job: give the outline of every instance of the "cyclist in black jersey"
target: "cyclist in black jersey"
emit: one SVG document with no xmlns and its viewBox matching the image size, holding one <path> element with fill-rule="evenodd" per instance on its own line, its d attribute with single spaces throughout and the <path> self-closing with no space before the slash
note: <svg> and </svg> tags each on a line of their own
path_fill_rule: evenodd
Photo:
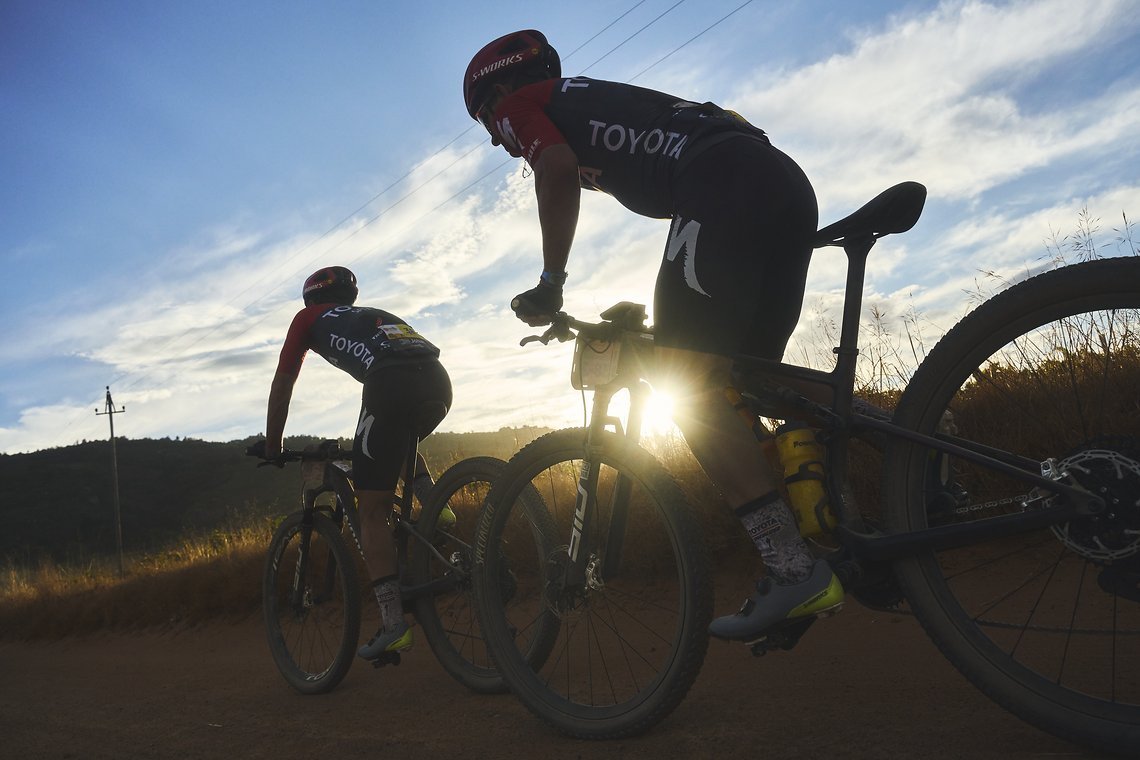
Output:
<svg viewBox="0 0 1140 760">
<path fill-rule="evenodd" d="M 463 88 L 467 111 L 489 131 L 492 143 L 527 161 L 533 171 L 542 238 L 543 270 L 537 286 L 515 297 L 511 305 L 518 317 L 531 325 L 543 324 L 562 307 L 566 267 L 577 223 L 582 188 L 607 192 L 636 214 L 672 220 L 653 296 L 658 383 L 672 383 L 682 390 L 673 414 L 693 453 L 744 524 L 768 568 L 768 575 L 738 613 L 715 619 L 709 632 L 725 639 L 751 640 L 790 616 L 801 617 L 836 609 L 844 592 L 825 561 L 816 561 L 798 531 L 794 517 L 778 490 L 778 478 L 729 400 L 734 354 L 780 359 L 798 319 L 819 215 L 811 183 L 792 159 L 772 146 L 766 134 L 730 110 L 622 83 L 562 76 L 559 57 L 542 33 L 527 29 L 496 39 L 477 53 L 466 70 Z"/>
<path fill-rule="evenodd" d="M 354 274 L 344 267 L 327 267 L 312 274 L 302 287 L 305 307 L 294 316 L 282 349 L 269 396 L 263 457 L 272 461 L 279 455 L 293 388 L 307 350 L 312 350 L 363 384 L 362 403 L 352 454 L 353 477 L 361 521 L 361 545 L 381 614 L 381 629 L 357 654 L 366 659 L 374 659 L 382 653 L 406 649 L 412 645 L 412 633 L 404 618 L 391 524 L 395 487 L 406 468 L 414 473 L 410 480 L 416 495 L 423 504 L 433 483 L 422 456 L 414 463 L 404 462 L 412 430 L 422 439 L 435 429 L 452 404 L 452 390 L 448 375 L 438 358 L 440 350 L 395 315 L 380 309 L 354 306 L 359 291 Z M 446 508 L 439 519 L 455 518 Z"/>
</svg>

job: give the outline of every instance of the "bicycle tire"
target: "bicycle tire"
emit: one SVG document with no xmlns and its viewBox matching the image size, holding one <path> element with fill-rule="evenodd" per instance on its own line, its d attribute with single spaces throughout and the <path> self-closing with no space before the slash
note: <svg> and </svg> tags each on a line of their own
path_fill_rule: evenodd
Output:
<svg viewBox="0 0 1140 760">
<path fill-rule="evenodd" d="M 354 559 L 337 525 L 319 511 L 312 515 L 312 530 L 309 538 L 310 560 L 303 573 L 298 568 L 298 547 L 304 538 L 302 513 L 298 512 L 285 518 L 271 539 L 263 574 L 263 610 L 269 647 L 274 661 L 285 680 L 298 692 L 308 695 L 326 693 L 338 685 L 352 665 L 359 636 L 361 613 L 360 587 Z M 302 580 L 303 588 L 295 604 L 291 593 L 295 577 Z"/>
<path fill-rule="evenodd" d="M 584 584 L 564 583 L 579 475 L 585 450 L 586 430 L 570 429 L 544 435 L 515 454 L 494 486 L 478 525 L 475 584 L 477 605 L 484 636 L 507 685 L 530 711 L 558 731 L 578 738 L 607 739 L 639 735 L 661 721 L 682 701 L 699 673 L 706 652 L 713 602 L 710 563 L 700 524 L 679 487 L 659 463 L 643 449 L 612 433 L 605 434 L 592 459 L 599 475 L 593 522 L 580 543 L 589 561 Z M 541 566 L 536 577 L 520 576 L 511 607 L 502 602 L 499 562 L 520 552 L 513 524 L 533 510 L 519 502 L 522 493 L 535 489 L 558 533 L 546 558 L 523 557 L 512 566 L 517 570 L 537 558 Z M 632 487 L 621 550 L 601 542 L 613 520 L 611 496 L 622 475 Z M 530 663 L 516 640 L 532 628 L 530 615 L 558 635 L 547 658 Z"/>
<path fill-rule="evenodd" d="M 443 595 L 426 595 L 416 600 L 415 615 L 433 652 L 445 670 L 459 682 L 478 693 L 501 693 L 507 689 L 483 641 L 476 616 L 470 578 L 475 528 L 479 512 L 491 485 L 501 474 L 507 463 L 495 457 L 481 456 L 462 460 L 445 471 L 436 482 L 421 512 L 418 527 L 434 537 L 431 542 L 441 556 L 437 556 L 423 546 L 413 546 L 411 564 L 414 583 L 425 583 L 450 575 L 456 582 L 455 590 Z M 440 512 L 449 505 L 457 518 L 453 528 L 437 529 Z"/>
<path fill-rule="evenodd" d="M 957 437 L 1042 462 L 1051 456 L 1083 486 L 1103 496 L 1111 507 L 1098 517 L 1081 518 L 1019 536 L 989 539 L 963 548 L 928 552 L 895 563 L 895 572 L 914 614 L 950 662 L 992 700 L 1027 722 L 1070 741 L 1110 752 L 1136 752 L 1140 745 L 1140 481 L 1140 408 L 1136 404 L 1140 362 L 1140 257 L 1091 260 L 1035 276 L 997 295 L 960 321 L 931 351 L 900 400 L 895 422 L 926 435 L 953 424 Z M 901 531 L 1032 509 L 1043 499 L 1021 482 L 960 459 L 951 459 L 949 487 L 927 448 L 899 441 L 888 449 L 884 471 L 888 530 Z"/>
</svg>

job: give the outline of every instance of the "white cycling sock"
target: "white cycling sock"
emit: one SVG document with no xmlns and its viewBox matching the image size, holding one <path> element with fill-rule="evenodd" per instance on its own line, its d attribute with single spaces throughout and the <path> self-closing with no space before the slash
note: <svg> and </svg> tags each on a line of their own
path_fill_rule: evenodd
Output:
<svg viewBox="0 0 1140 760">
<path fill-rule="evenodd" d="M 796 583 L 809 577 L 815 560 L 799 532 L 793 513 L 776 490 L 738 507 L 734 511 L 758 549 L 764 562 L 776 583 Z"/>
<path fill-rule="evenodd" d="M 380 609 L 381 625 L 384 631 L 389 632 L 395 630 L 403 620 L 403 614 L 402 601 L 399 583 L 397 576 L 389 576 L 378 580 L 373 583 L 373 590 Z"/>
</svg>

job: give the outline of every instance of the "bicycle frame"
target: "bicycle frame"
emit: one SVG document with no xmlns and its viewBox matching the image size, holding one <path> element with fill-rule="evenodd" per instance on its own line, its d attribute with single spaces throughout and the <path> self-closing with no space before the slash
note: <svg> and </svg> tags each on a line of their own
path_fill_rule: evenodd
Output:
<svg viewBox="0 0 1140 760">
<path fill-rule="evenodd" d="M 874 560 L 896 559 L 928 550 L 962 546 L 986 537 L 997 537 L 1035 530 L 1073 517 L 1096 514 L 1105 507 L 1102 500 L 1084 489 L 1040 474 L 1043 464 L 944 434 L 926 435 L 851 410 L 858 354 L 858 334 L 866 260 L 876 240 L 871 234 L 840 242 L 849 260 L 839 346 L 834 349 L 836 363 L 830 373 L 757 357 L 736 356 L 736 366 L 746 371 L 760 374 L 768 388 L 762 389 L 758 401 L 796 406 L 808 417 L 820 420 L 829 455 L 828 478 L 829 499 L 838 519 L 835 535 L 858 556 Z M 1016 514 L 887 535 L 862 533 L 860 516 L 850 510 L 841 496 L 847 477 L 847 456 L 850 437 L 864 431 L 877 432 L 982 465 L 1022 481 L 1049 494 L 1064 495 L 1062 503 Z M 827 390 L 833 400 L 830 405 L 818 404 L 778 380 L 796 381 Z"/>
<path fill-rule="evenodd" d="M 332 514 L 333 521 L 339 526 L 347 522 L 358 552 L 364 558 L 359 513 L 350 470 L 339 465 L 334 458 L 328 458 L 323 469 L 322 483 L 317 487 L 304 489 L 302 500 L 302 537 L 291 603 L 296 605 L 301 601 L 295 596 L 301 592 L 299 579 L 303 577 L 308 561 L 309 539 L 312 529 L 313 514 L 317 511 L 316 499 L 324 493 L 335 493 L 336 507 Z M 396 522 L 395 536 L 398 560 L 401 568 L 401 595 L 405 602 L 411 602 L 422 596 L 431 596 L 450 591 L 455 587 L 455 580 L 449 576 L 414 586 L 405 585 L 403 567 L 406 563 L 409 538 L 413 538 L 444 564 L 450 564 L 434 545 L 418 531 L 415 522 L 410 519 L 413 495 L 409 482 L 405 479 L 397 502 L 402 512 Z M 407 461 L 416 462 L 417 441 L 413 438 Z M 326 580 L 327 588 L 324 593 L 331 593 L 332 574 Z"/>
<path fill-rule="evenodd" d="M 762 387 L 751 390 L 760 415 L 783 419 L 789 407 L 821 428 L 828 453 L 827 489 L 838 522 L 833 534 L 858 558 L 876 561 L 893 560 L 930 550 L 948 549 L 982 540 L 1036 530 L 1079 516 L 1095 515 L 1105 507 L 1101 499 L 1078 485 L 1071 485 L 1041 472 L 1045 464 L 946 434 L 926 435 L 853 411 L 852 402 L 858 356 L 859 322 L 867 257 L 877 238 L 869 234 L 834 242 L 845 250 L 848 262 L 839 347 L 833 349 L 837 361 L 830 372 L 744 355 L 734 357 L 737 370 L 761 376 Z M 915 444 L 987 467 L 1019 480 L 1038 490 L 1034 508 L 1020 513 L 891 534 L 863 532 L 861 515 L 841 498 L 847 478 L 847 459 L 850 438 L 869 431 Z M 602 434 L 610 427 L 636 444 L 639 440 L 644 406 L 651 389 L 643 378 L 644 368 L 626 360 L 613 381 L 595 387 L 570 542 L 570 581 L 585 583 L 586 565 L 580 560 L 582 536 L 588 535 L 594 512 L 589 500 L 597 491 L 598 468 L 594 466 Z M 620 564 L 630 485 L 622 475 L 612 495 L 612 517 L 602 578 L 613 576 Z M 626 426 L 608 412 L 611 401 L 620 390 L 630 391 L 630 406 Z M 609 339 L 625 341 L 648 330 L 629 324 L 607 323 Z M 830 405 L 812 401 L 794 388 L 806 385 L 825 392 L 832 400 Z M 570 320 L 561 329 L 548 334 L 566 341 L 570 324 L 580 330 L 599 326 Z M 1045 498 L 1056 494 L 1064 497 L 1059 504 L 1045 506 Z"/>
</svg>

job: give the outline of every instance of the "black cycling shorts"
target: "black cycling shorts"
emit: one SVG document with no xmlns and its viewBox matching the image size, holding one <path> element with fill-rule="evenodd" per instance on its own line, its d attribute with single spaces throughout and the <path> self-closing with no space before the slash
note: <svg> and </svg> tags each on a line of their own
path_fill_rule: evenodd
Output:
<svg viewBox="0 0 1140 760">
<path fill-rule="evenodd" d="M 354 485 L 359 490 L 393 491 L 403 471 L 412 431 L 421 439 L 433 431 L 446 414 L 452 404 L 452 389 L 449 377 L 442 364 L 433 359 L 421 363 L 383 367 L 365 378 L 362 395 L 362 405 L 354 442 L 352 458 Z"/>
<path fill-rule="evenodd" d="M 792 159 L 762 140 L 743 136 L 717 144 L 694 157 L 673 185 L 674 215 L 654 294 L 655 339 L 658 345 L 721 355 L 746 354 L 780 360 L 799 318 L 818 215 L 815 193 L 805 174 Z"/>
</svg>

